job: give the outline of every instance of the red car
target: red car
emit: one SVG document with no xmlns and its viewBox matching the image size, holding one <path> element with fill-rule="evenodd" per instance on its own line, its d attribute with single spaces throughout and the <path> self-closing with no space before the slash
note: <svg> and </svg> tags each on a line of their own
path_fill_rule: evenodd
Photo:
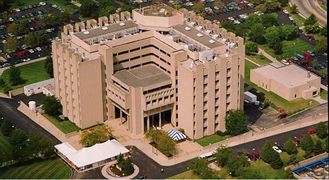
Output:
<svg viewBox="0 0 329 180">
<path fill-rule="evenodd" d="M 11 24 L 10 23 L 6 23 L 6 27 L 9 27 Z"/>
<path fill-rule="evenodd" d="M 285 8 L 279 7 L 278 7 L 282 12 L 284 9 Z"/>
<path fill-rule="evenodd" d="M 303 61 L 299 61 L 298 64 L 301 65 L 309 65 L 309 61 L 307 60 L 301 60 Z M 310 67 L 306 68 L 308 69 L 308 70 L 313 72 L 315 70 L 309 70 L 308 68 Z"/>
<path fill-rule="evenodd" d="M 25 55 L 25 51 L 19 51 L 21 52 L 17 52 L 17 55 L 21 56 Z"/>
<path fill-rule="evenodd" d="M 18 12 L 14 9 L 10 12 L 14 13 Z"/>
<path fill-rule="evenodd" d="M 307 132 L 307 134 L 313 134 L 317 132 L 313 129 L 309 129 Z"/>
<path fill-rule="evenodd" d="M 315 40 L 314 36 L 310 35 L 307 35 L 307 37 L 311 40 Z"/>
<path fill-rule="evenodd" d="M 36 19 L 34 18 L 30 20 L 33 22 L 36 22 Z"/>
<path fill-rule="evenodd" d="M 304 55 L 303 56 L 307 58 L 311 58 L 312 56 L 312 55 L 306 52 L 302 54 Z"/>
<path fill-rule="evenodd" d="M 282 119 L 286 117 L 287 117 L 287 113 L 283 113 L 279 115 L 278 118 L 278 119 Z"/>
</svg>

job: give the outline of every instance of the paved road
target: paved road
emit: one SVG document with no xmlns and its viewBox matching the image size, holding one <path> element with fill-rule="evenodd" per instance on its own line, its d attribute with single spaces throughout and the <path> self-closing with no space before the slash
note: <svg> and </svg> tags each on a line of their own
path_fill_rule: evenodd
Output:
<svg viewBox="0 0 329 180">
<path fill-rule="evenodd" d="M 25 115 L 19 111 L 18 112 L 17 108 L 19 104 L 16 101 L 12 99 L 0 98 L 0 113 L 7 119 L 11 121 L 14 125 L 14 126 L 23 130 L 27 133 L 34 132 L 38 132 L 43 134 L 47 137 L 54 140 L 55 144 L 57 144 L 61 143 L 58 139 L 45 130 L 37 124 L 35 123 L 31 120 Z"/>
<path fill-rule="evenodd" d="M 315 0 L 291 0 L 292 3 L 297 5 L 298 8 L 300 13 L 305 16 L 308 17 L 313 13 L 317 18 L 319 20 L 319 24 L 323 26 L 325 26 L 327 23 L 326 13 L 322 12 L 317 6 Z"/>
</svg>

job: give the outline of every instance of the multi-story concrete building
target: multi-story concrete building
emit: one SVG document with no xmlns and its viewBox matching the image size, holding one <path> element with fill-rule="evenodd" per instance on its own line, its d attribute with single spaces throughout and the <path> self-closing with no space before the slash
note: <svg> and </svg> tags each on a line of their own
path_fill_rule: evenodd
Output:
<svg viewBox="0 0 329 180">
<path fill-rule="evenodd" d="M 115 14 L 95 20 L 89 20 L 85 23 L 76 23 L 74 27 L 70 25 L 66 25 L 62 34 L 62 39 L 53 41 L 53 57 L 56 95 L 63 105 L 63 114 L 80 127 L 84 128 L 116 118 L 123 117 L 123 123 L 131 133 L 138 135 L 146 132 L 149 128 L 161 126 L 166 123 L 171 123 L 173 126 L 183 128 L 188 136 L 193 139 L 198 139 L 212 134 L 219 130 L 225 130 L 225 116 L 227 111 L 231 109 L 243 108 L 243 97 L 245 48 L 243 44 L 243 39 L 184 9 L 176 10 L 166 5 L 162 4 L 157 6 L 153 6 L 132 10 L 132 17 L 129 12 L 123 12 L 119 15 Z"/>
</svg>

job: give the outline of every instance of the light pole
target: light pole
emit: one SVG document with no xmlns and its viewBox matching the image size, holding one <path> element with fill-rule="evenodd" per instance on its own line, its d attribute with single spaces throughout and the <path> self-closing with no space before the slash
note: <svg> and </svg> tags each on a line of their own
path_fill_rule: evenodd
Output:
<svg viewBox="0 0 329 180">
<path fill-rule="evenodd" d="M 294 47 L 293 45 L 294 52 L 294 56 L 295 54 L 295 43 L 294 41 Z"/>
</svg>

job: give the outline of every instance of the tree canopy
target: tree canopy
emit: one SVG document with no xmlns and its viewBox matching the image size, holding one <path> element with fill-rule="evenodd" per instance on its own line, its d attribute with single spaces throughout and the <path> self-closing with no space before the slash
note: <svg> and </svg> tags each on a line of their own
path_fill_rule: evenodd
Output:
<svg viewBox="0 0 329 180">
<path fill-rule="evenodd" d="M 324 122 L 321 122 L 317 124 L 315 128 L 316 134 L 320 139 L 323 139 L 327 137 L 328 135 L 328 130 Z"/>
<path fill-rule="evenodd" d="M 276 16 L 272 14 L 265 14 L 261 16 L 260 17 L 261 21 L 263 22 L 263 26 L 266 28 L 274 26 L 277 24 L 277 16 Z"/>
<path fill-rule="evenodd" d="M 224 167 L 227 163 L 229 158 L 233 156 L 233 150 L 231 148 L 223 147 L 225 146 L 220 146 L 217 150 L 214 156 L 216 157 L 217 162 L 219 166 Z"/>
<path fill-rule="evenodd" d="M 315 145 L 313 140 L 309 134 L 305 134 L 307 135 L 304 135 L 302 139 L 300 144 L 302 149 L 306 151 L 308 151 L 312 152 L 314 149 L 314 147 Z"/>
<path fill-rule="evenodd" d="M 321 37 L 319 41 L 316 43 L 315 50 L 321 53 L 322 53 L 327 51 L 327 37 Z"/>
<path fill-rule="evenodd" d="M 245 46 L 245 50 L 246 54 L 253 54 L 258 52 L 258 44 L 251 41 L 250 41 L 248 42 L 247 42 Z"/>
<path fill-rule="evenodd" d="M 226 126 L 227 131 L 233 136 L 239 135 L 240 134 L 246 131 L 247 125 L 249 124 L 248 117 L 243 110 L 239 109 L 235 110 L 229 110 L 229 111 L 225 118 Z"/>
<path fill-rule="evenodd" d="M 21 73 L 20 69 L 16 68 L 18 67 L 12 66 L 11 66 L 9 70 L 9 81 L 13 86 L 23 83 L 23 79 L 21 77 Z"/>
<path fill-rule="evenodd" d="M 289 25 L 286 25 L 282 26 L 282 31 L 284 35 L 284 38 L 287 40 L 291 40 L 296 37 L 298 31 L 298 27 L 297 26 Z"/>
<path fill-rule="evenodd" d="M 193 5 L 192 8 L 195 12 L 198 12 L 203 10 L 204 8 L 204 3 L 200 1 L 199 2 L 199 3 Z"/>
<path fill-rule="evenodd" d="M 290 138 L 289 139 L 284 145 L 284 147 L 287 153 L 291 155 L 292 154 L 297 154 L 298 152 L 295 142 Z"/>
<path fill-rule="evenodd" d="M 113 129 L 110 127 L 103 124 L 94 127 L 88 130 L 84 130 L 80 136 L 81 140 L 78 142 L 82 145 L 88 147 L 92 146 L 98 143 L 102 143 L 112 138 L 114 138 L 113 133 Z"/>
<path fill-rule="evenodd" d="M 95 1 L 91 0 L 84 0 L 81 5 L 79 10 L 80 14 L 84 17 L 88 17 L 93 16 L 91 15 L 95 12 L 98 12 L 99 6 L 98 8 L 98 4 Z"/>
<path fill-rule="evenodd" d="M 53 70 L 53 63 L 52 58 L 53 57 L 49 56 L 46 58 L 46 62 L 44 67 L 48 75 L 52 78 L 54 77 Z"/>
<path fill-rule="evenodd" d="M 156 143 L 157 147 L 157 149 L 165 155 L 168 156 L 173 156 L 176 151 L 176 144 L 172 138 L 168 136 L 168 135 L 165 131 L 161 130 L 151 129 L 145 133 L 145 137 L 150 140 Z"/>
<path fill-rule="evenodd" d="M 42 109 L 44 110 L 46 114 L 53 116 L 59 115 L 60 113 L 61 108 L 62 110 L 62 106 L 60 102 L 56 97 L 52 96 L 46 96 L 43 98 L 42 105 L 43 103 Z"/>
<path fill-rule="evenodd" d="M 261 149 L 260 154 L 262 158 L 263 161 L 269 163 L 270 163 L 273 158 L 275 152 L 272 148 L 272 146 L 270 142 L 268 141 L 266 141 L 266 142 Z"/>
</svg>

